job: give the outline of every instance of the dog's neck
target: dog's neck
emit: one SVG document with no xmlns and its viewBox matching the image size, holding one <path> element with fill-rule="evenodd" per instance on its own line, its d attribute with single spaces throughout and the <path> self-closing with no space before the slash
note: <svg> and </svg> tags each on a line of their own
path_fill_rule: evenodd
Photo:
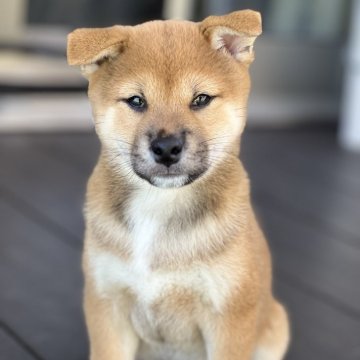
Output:
<svg viewBox="0 0 360 360">
<path fill-rule="evenodd" d="M 102 192 L 103 196 L 97 198 L 106 199 L 106 207 L 91 200 L 95 195 L 89 197 L 88 206 L 93 206 L 92 213 L 99 214 L 90 220 L 90 226 L 98 228 L 106 228 L 100 224 L 106 216 L 110 217 L 119 229 L 118 233 L 121 239 L 127 238 L 124 246 L 130 248 L 129 253 L 139 251 L 138 255 L 150 247 L 156 247 L 156 255 L 152 260 L 152 266 L 159 267 L 187 264 L 203 257 L 208 257 L 210 253 L 219 253 L 224 247 L 226 242 L 238 237 L 239 232 L 247 226 L 249 210 L 249 188 L 247 176 L 239 160 L 235 157 L 231 157 L 210 172 L 190 185 L 172 189 L 157 188 L 140 179 L 135 181 L 129 181 L 129 177 L 115 171 L 109 164 L 104 157 L 101 157 L 89 185 L 90 194 L 95 192 Z M 106 208 L 112 209 L 110 214 L 103 213 Z M 98 211 L 93 210 L 99 205 Z M 91 192 L 91 186 L 96 188 Z"/>
</svg>

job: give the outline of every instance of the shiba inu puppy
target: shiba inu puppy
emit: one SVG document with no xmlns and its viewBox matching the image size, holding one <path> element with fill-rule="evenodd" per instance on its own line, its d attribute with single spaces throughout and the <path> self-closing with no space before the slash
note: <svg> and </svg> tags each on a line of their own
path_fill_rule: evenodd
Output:
<svg viewBox="0 0 360 360">
<path fill-rule="evenodd" d="M 92 360 L 283 360 L 289 338 L 286 312 L 272 295 L 270 256 L 266 242 L 254 216 L 249 197 L 249 180 L 238 157 L 241 134 L 245 125 L 246 107 L 250 84 L 248 68 L 254 57 L 253 45 L 256 38 L 261 32 L 261 19 L 258 13 L 246 9 L 223 16 L 212 16 L 199 23 L 180 21 L 154 21 L 132 27 L 120 26 L 97 29 L 78 29 L 68 36 L 68 60 L 70 65 L 79 65 L 89 81 L 89 94 L 98 135 L 102 144 L 100 157 L 88 184 L 86 206 L 86 231 L 83 264 L 85 279 L 85 315 L 90 339 Z"/>
</svg>

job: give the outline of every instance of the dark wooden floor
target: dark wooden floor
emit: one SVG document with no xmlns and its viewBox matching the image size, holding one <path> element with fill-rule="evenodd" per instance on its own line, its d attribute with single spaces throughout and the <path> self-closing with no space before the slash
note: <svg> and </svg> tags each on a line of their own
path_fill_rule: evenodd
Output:
<svg viewBox="0 0 360 360">
<path fill-rule="evenodd" d="M 341 151 L 337 146 L 334 131 L 323 130 L 248 131 L 243 143 L 242 155 L 252 179 L 254 201 L 273 250 L 276 293 L 289 309 L 292 323 L 293 341 L 287 360 L 360 360 L 360 156 Z M 87 344 L 81 307 L 82 279 L 80 269 L 80 256 L 82 244 L 83 222 L 81 212 L 85 183 L 96 158 L 99 146 L 93 134 L 56 134 L 52 135 L 0 135 L 0 360 L 85 360 L 87 356 Z"/>
</svg>

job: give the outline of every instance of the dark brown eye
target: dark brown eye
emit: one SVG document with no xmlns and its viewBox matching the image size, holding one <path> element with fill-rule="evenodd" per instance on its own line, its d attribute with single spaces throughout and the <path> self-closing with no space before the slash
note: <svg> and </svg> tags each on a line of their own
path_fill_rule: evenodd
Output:
<svg viewBox="0 0 360 360">
<path fill-rule="evenodd" d="M 137 111 L 143 111 L 146 109 L 147 105 L 146 100 L 143 98 L 139 96 L 133 96 L 125 100 L 125 102 L 132 108 Z"/>
<path fill-rule="evenodd" d="M 200 109 L 206 106 L 210 103 L 213 98 L 213 97 L 210 96 L 206 94 L 201 94 L 197 96 L 192 100 L 190 107 L 194 110 Z"/>
</svg>

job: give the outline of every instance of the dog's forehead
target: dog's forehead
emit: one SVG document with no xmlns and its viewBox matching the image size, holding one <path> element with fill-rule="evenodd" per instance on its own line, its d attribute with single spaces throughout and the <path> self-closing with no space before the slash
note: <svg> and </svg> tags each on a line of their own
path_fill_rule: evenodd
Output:
<svg viewBox="0 0 360 360">
<path fill-rule="evenodd" d="M 170 101 L 177 103 L 180 98 L 186 101 L 196 93 L 224 94 L 232 92 L 234 93 L 242 87 L 248 88 L 247 73 L 246 69 L 230 56 L 213 49 L 201 31 L 199 24 L 191 22 L 170 20 L 168 21 L 154 21 L 131 27 L 126 49 L 113 60 L 105 64 L 90 80 L 89 94 L 93 98 L 97 93 L 104 99 L 112 99 L 121 96 L 125 97 L 135 94 L 144 94 L 149 101 L 150 97 L 153 102 L 166 97 Z"/>
<path fill-rule="evenodd" d="M 129 55 L 136 57 L 140 63 L 145 63 L 149 67 L 153 66 L 157 72 L 161 66 L 165 67 L 173 72 L 192 67 L 200 63 L 204 66 L 207 64 L 206 57 L 211 56 L 212 50 L 202 34 L 197 24 L 186 21 L 176 21 L 170 20 L 168 21 L 159 21 L 149 22 L 133 28 L 132 34 L 129 40 Z M 135 54 L 131 54 L 132 48 Z"/>
<path fill-rule="evenodd" d="M 173 49 L 179 50 L 180 47 L 193 46 L 203 40 L 204 40 L 199 27 L 197 23 L 187 21 L 167 20 L 165 21 L 151 21 L 133 27 L 131 34 L 131 40 L 142 47 L 162 49 L 162 50 L 167 52 Z"/>
<path fill-rule="evenodd" d="M 217 52 L 213 50 L 201 32 L 198 24 L 187 21 L 170 21 L 153 21 L 133 27 L 128 42 L 128 48 L 119 56 L 115 62 L 117 66 L 113 67 L 114 73 L 112 75 L 119 75 L 122 79 L 126 78 L 141 83 L 148 82 L 154 86 L 162 84 L 168 89 L 175 84 L 179 85 L 184 82 L 199 83 L 206 81 L 213 82 L 217 78 L 222 79 L 237 66 L 233 60 L 224 56 L 220 56 Z"/>
</svg>

